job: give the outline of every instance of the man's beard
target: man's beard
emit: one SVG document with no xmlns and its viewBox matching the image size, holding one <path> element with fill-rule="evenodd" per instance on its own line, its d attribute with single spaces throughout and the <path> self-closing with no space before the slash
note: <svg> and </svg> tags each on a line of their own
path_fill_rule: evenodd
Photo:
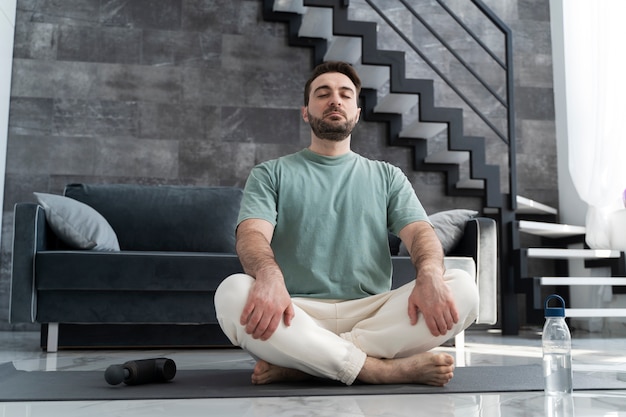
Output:
<svg viewBox="0 0 626 417">
<path fill-rule="evenodd" d="M 307 110 L 308 121 L 313 132 L 318 138 L 338 142 L 342 141 L 349 136 L 356 125 L 358 119 L 348 119 L 341 123 L 337 121 L 333 122 L 328 122 L 323 118 L 326 113 L 334 111 L 341 111 L 336 109 L 333 109 L 325 113 L 322 118 L 318 118 L 311 115 L 311 113 Z M 345 117 L 345 113 L 342 110 L 341 112 Z"/>
</svg>

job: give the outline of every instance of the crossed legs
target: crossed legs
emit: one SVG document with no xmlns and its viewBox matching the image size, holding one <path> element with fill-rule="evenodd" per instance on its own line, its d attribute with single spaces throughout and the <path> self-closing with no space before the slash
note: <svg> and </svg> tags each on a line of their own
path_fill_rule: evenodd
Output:
<svg viewBox="0 0 626 417">
<path fill-rule="evenodd" d="M 429 351 L 468 327 L 475 320 L 478 303 L 477 291 L 472 279 L 461 270 L 449 270 L 445 276 L 454 294 L 460 316 L 459 322 L 447 335 L 436 337 L 431 335 L 423 320 L 411 327 L 406 311 L 408 295 L 412 289 L 412 283 L 390 292 L 358 300 L 336 301 L 294 298 L 293 302 L 296 313 L 290 327 L 281 325 L 268 341 L 257 340 L 248 335 L 239 323 L 239 318 L 254 278 L 244 274 L 236 274 L 224 280 L 216 292 L 215 303 L 218 319 L 223 330 L 233 344 L 240 346 L 258 360 L 251 379 L 253 383 L 259 384 L 298 379 L 315 376 L 337 380 L 349 385 L 357 379 L 367 383 L 417 383 L 435 385 L 445 385 L 453 376 L 454 361 L 451 356 L 443 353 L 435 354 Z"/>
</svg>

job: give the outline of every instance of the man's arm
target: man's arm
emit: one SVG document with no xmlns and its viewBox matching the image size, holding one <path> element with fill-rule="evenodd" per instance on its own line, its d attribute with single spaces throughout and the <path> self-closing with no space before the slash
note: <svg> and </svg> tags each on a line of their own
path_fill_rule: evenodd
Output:
<svg viewBox="0 0 626 417">
<path fill-rule="evenodd" d="M 459 319 L 457 310 L 449 288 L 442 277 L 445 271 L 443 260 L 444 256 L 442 246 L 431 225 L 425 221 L 411 223 L 403 228 L 399 234 L 407 248 L 417 272 L 415 287 L 409 298 L 408 313 L 412 324 L 416 324 L 418 320 L 418 312 L 422 313 L 429 329 L 434 336 L 444 335 Z"/>
<path fill-rule="evenodd" d="M 251 291 L 239 321 L 246 328 L 246 332 L 257 339 L 268 340 L 284 319 L 285 325 L 289 326 L 294 315 L 294 311 L 290 297 L 285 285 L 283 275 L 275 259 L 270 244 L 275 226 L 265 220 L 257 219 L 248 219 L 240 223 L 237 229 L 237 238 L 236 249 L 245 272 L 256 279 Z"/>
</svg>

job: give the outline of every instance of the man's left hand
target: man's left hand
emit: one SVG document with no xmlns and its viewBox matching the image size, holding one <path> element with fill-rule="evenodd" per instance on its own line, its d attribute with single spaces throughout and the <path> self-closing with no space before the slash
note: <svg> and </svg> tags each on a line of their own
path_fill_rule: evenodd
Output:
<svg viewBox="0 0 626 417">
<path fill-rule="evenodd" d="M 442 277 L 433 277 L 429 280 L 422 277 L 417 280 L 414 288 L 408 300 L 408 314 L 412 325 L 417 324 L 420 311 L 431 333 L 435 336 L 440 336 L 446 334 L 458 322 L 459 318 L 458 312 L 450 290 Z"/>
</svg>

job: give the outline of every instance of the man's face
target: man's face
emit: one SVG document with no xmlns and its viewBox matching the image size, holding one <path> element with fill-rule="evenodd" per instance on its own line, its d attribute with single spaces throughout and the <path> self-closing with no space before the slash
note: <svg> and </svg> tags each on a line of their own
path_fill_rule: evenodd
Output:
<svg viewBox="0 0 626 417">
<path fill-rule="evenodd" d="M 334 72 L 320 75 L 312 82 L 309 97 L 309 105 L 302 110 L 302 116 L 310 125 L 314 135 L 321 139 L 325 139 L 333 141 L 342 141 L 349 136 L 358 121 L 361 110 L 358 106 L 358 99 L 355 86 L 349 78 L 343 74 Z"/>
</svg>

